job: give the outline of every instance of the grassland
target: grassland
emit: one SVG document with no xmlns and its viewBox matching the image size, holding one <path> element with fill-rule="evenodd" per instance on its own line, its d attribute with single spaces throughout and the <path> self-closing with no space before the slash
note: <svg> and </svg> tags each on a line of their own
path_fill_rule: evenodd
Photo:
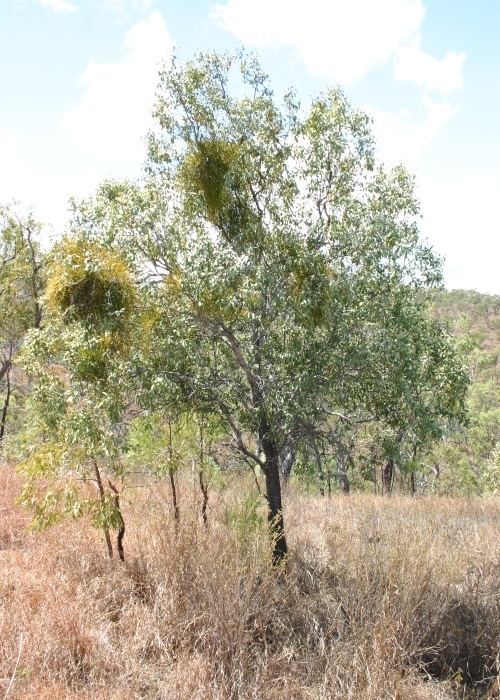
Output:
<svg viewBox="0 0 500 700">
<path fill-rule="evenodd" d="M 20 483 L 12 471 L 4 467 L 0 473 L 0 698 L 132 700 L 136 698 L 193 699 L 296 699 L 417 700 L 500 697 L 500 500 L 356 496 L 324 498 L 287 493 L 286 516 L 291 554 L 287 569 L 278 572 L 269 565 L 269 549 L 258 511 L 245 506 L 244 492 L 253 488 L 249 482 L 211 494 L 208 529 L 201 522 L 197 490 L 187 481 L 181 484 L 181 523 L 176 532 L 166 485 L 143 490 L 126 509 L 126 563 L 108 559 L 101 534 L 82 522 L 59 525 L 43 533 L 29 533 L 25 515 L 15 503 Z"/>
</svg>

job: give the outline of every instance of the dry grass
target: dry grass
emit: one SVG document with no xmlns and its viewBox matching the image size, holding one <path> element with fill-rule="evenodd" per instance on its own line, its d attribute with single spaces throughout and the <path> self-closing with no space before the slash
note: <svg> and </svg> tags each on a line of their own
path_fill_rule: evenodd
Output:
<svg viewBox="0 0 500 700">
<path fill-rule="evenodd" d="M 126 564 L 108 560 L 99 534 L 84 526 L 65 525 L 36 536 L 25 531 L 25 517 L 13 501 L 20 485 L 10 470 L 3 468 L 0 477 L 0 698 L 86 698 L 126 700 L 138 698 L 195 699 L 288 699 L 424 700 L 467 697 L 500 698 L 499 672 L 500 608 L 500 502 L 496 500 L 393 499 L 358 496 L 323 499 L 288 493 L 285 513 L 292 553 L 286 573 L 271 571 L 265 535 L 261 531 L 248 541 L 226 522 L 225 512 L 240 496 L 242 488 L 212 495 L 209 530 L 203 529 L 191 487 L 183 484 L 182 525 L 176 536 L 165 488 L 142 493 L 136 505 L 127 507 Z"/>
</svg>

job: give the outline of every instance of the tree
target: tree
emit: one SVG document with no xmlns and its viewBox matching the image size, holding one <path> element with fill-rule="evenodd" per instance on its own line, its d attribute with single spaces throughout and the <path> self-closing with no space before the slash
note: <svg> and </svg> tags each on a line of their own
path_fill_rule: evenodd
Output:
<svg viewBox="0 0 500 700">
<path fill-rule="evenodd" d="M 0 207 L 0 300 L 2 311 L 0 315 L 0 382 L 5 391 L 0 416 L 0 444 L 4 438 L 12 395 L 15 389 L 15 382 L 12 377 L 12 371 L 18 351 L 25 334 L 29 328 L 39 328 L 41 321 L 41 305 L 40 300 L 44 287 L 43 258 L 38 240 L 40 231 L 40 226 L 31 215 L 21 216 L 14 206 L 9 207 Z"/>
<path fill-rule="evenodd" d="M 385 463 L 382 473 L 383 492 L 390 493 L 393 485 L 395 464 L 399 465 L 400 470 L 409 472 L 412 491 L 414 491 L 414 480 L 412 476 L 419 462 L 450 429 L 466 422 L 466 396 L 469 384 L 469 379 L 465 362 L 456 344 L 441 325 L 425 313 L 425 302 L 417 297 L 414 304 L 406 309 L 405 335 L 399 333 L 391 339 L 390 365 L 383 371 L 391 373 L 393 379 L 384 390 L 379 398 L 379 414 L 386 429 L 385 440 Z"/>
<path fill-rule="evenodd" d="M 424 313 L 414 302 L 417 292 L 440 281 L 440 262 L 419 239 L 412 178 L 400 167 L 388 172 L 376 166 L 368 116 L 352 108 L 339 90 L 331 90 L 314 100 L 304 117 L 292 91 L 278 105 L 267 78 L 254 58 L 241 55 L 203 55 L 181 67 L 175 63 L 161 75 L 156 113 L 158 128 L 151 138 L 146 181 L 141 186 L 107 182 L 93 199 L 77 208 L 75 223 L 90 236 L 126 251 L 135 261 L 151 306 L 150 323 L 137 374 L 150 399 L 163 406 L 183 405 L 200 414 L 217 416 L 232 437 L 233 446 L 247 462 L 264 473 L 276 563 L 287 555 L 280 480 L 280 463 L 324 424 L 328 415 L 353 411 L 370 414 L 392 393 L 395 398 L 384 410 L 394 410 L 402 384 L 389 372 L 394 339 L 408 335 L 409 310 Z M 380 383 L 394 384 L 383 394 Z"/>
<path fill-rule="evenodd" d="M 117 550 L 120 560 L 124 558 L 123 540 L 125 525 L 120 506 L 119 491 L 112 478 L 124 479 L 125 475 L 121 454 L 124 439 L 123 430 L 124 415 L 130 396 L 126 370 L 129 344 L 133 326 L 131 318 L 135 305 L 135 287 L 125 264 L 113 253 L 100 246 L 75 238 L 63 240 L 52 252 L 48 272 L 44 328 L 34 328 L 28 333 L 22 353 L 23 364 L 33 383 L 29 407 L 29 417 L 23 437 L 23 469 L 28 478 L 20 500 L 34 512 L 34 526 L 41 528 L 67 517 L 76 518 L 89 514 L 94 524 L 104 530 L 109 556 L 114 555 L 109 529 L 117 529 Z M 88 483 L 95 485 L 95 493 L 89 492 Z"/>
</svg>

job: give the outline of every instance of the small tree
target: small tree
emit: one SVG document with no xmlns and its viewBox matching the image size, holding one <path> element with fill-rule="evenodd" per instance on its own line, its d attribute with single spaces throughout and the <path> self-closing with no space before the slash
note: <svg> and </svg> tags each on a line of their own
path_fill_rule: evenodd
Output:
<svg viewBox="0 0 500 700">
<path fill-rule="evenodd" d="M 43 259 L 38 240 L 40 227 L 31 215 L 23 216 L 18 214 L 15 207 L 0 207 L 0 302 L 2 310 L 0 314 L 0 384 L 4 393 L 3 404 L 0 410 L 0 444 L 6 432 L 8 414 L 15 385 L 12 375 L 12 371 L 19 348 L 26 333 L 29 328 L 39 328 L 41 321 L 41 308 L 40 299 L 43 292 L 44 279 L 43 268 Z"/>
<path fill-rule="evenodd" d="M 34 382 L 30 403 L 30 417 L 24 438 L 25 443 L 23 468 L 28 477 L 21 500 L 33 510 L 35 527 L 44 527 L 68 516 L 74 518 L 90 515 L 94 524 L 104 530 L 109 554 L 114 554 L 108 530 L 117 529 L 117 551 L 122 560 L 125 526 L 120 507 L 118 490 L 111 478 L 123 479 L 124 471 L 120 456 L 123 437 L 120 429 L 128 396 L 126 368 L 131 317 L 135 302 L 134 286 L 126 267 L 116 255 L 99 246 L 74 239 L 65 239 L 53 252 L 49 267 L 46 300 L 47 312 L 43 328 L 29 331 L 23 353 L 24 365 Z M 96 492 L 93 496 L 86 487 L 87 482 L 95 483 Z"/>
<path fill-rule="evenodd" d="M 412 305 L 407 304 L 404 333 L 387 334 L 387 345 L 390 350 L 378 367 L 380 380 L 385 376 L 392 376 L 392 381 L 384 383 L 380 381 L 381 391 L 375 395 L 376 401 L 374 408 L 382 425 L 384 462 L 382 469 L 382 489 L 387 494 L 392 491 L 396 464 L 402 472 L 409 471 L 411 489 L 414 493 L 414 473 L 418 464 L 438 441 L 453 428 L 466 422 L 466 398 L 469 380 L 464 360 L 455 343 L 443 327 L 426 313 L 425 303 L 417 297 Z"/>
</svg>

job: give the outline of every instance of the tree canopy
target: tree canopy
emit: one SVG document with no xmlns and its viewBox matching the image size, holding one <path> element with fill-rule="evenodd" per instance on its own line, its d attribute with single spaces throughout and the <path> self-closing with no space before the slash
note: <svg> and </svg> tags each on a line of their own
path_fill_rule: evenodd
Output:
<svg viewBox="0 0 500 700">
<path fill-rule="evenodd" d="M 401 166 L 390 170 L 377 163 L 368 116 L 352 107 L 340 90 L 329 90 L 302 109 L 292 90 L 276 101 L 268 79 L 254 57 L 240 53 L 232 55 L 207 54 L 180 66 L 175 62 L 161 73 L 155 114 L 158 126 L 150 138 L 146 175 L 143 183 L 104 183 L 93 198 L 75 207 L 74 225 L 76 235 L 115 249 L 132 266 L 141 285 L 144 303 L 141 337 L 134 349 L 136 389 L 148 406 L 176 412 L 190 411 L 216 416 L 231 436 L 233 448 L 253 467 L 263 472 L 277 560 L 286 554 L 279 470 L 290 454 L 312 439 L 332 432 L 332 417 L 381 422 L 401 440 L 409 435 L 419 445 L 439 435 L 445 420 L 462 416 L 466 377 L 449 337 L 430 316 L 425 291 L 441 283 L 441 261 L 418 236 L 418 208 L 412 178 Z"/>
</svg>

